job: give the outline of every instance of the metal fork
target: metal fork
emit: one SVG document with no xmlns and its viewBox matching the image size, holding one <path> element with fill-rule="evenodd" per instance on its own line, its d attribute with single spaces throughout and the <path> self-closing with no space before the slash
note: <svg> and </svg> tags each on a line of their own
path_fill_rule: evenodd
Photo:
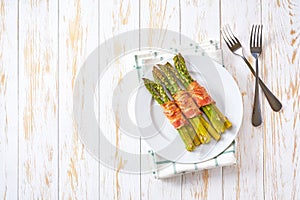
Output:
<svg viewBox="0 0 300 200">
<path fill-rule="evenodd" d="M 253 108 L 252 119 L 252 123 L 254 126 L 258 126 L 261 125 L 262 121 L 260 104 L 259 97 L 259 89 L 258 82 L 259 78 L 258 73 L 259 75 L 258 64 L 258 58 L 260 55 L 262 51 L 262 30 L 263 26 L 261 25 L 253 25 L 252 27 L 250 39 L 250 51 L 252 55 L 255 59 L 256 65 L 255 84 L 254 104 Z"/>
<path fill-rule="evenodd" d="M 228 25 L 224 27 L 221 32 L 223 38 L 229 49 L 236 55 L 242 58 L 245 62 L 253 75 L 255 75 L 255 72 L 253 68 L 247 59 L 245 58 L 243 49 L 240 42 L 239 41 L 234 35 L 231 30 L 229 26 Z M 275 95 L 271 92 L 261 79 L 259 77 L 259 83 L 265 96 L 266 96 L 268 102 L 272 109 L 277 112 L 281 110 L 282 106 L 281 102 L 277 99 Z"/>
</svg>

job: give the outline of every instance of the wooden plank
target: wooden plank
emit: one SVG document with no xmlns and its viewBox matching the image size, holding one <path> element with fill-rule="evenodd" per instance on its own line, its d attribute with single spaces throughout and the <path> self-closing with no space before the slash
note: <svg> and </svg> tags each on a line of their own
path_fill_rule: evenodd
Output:
<svg viewBox="0 0 300 200">
<path fill-rule="evenodd" d="M 58 126 L 58 65 L 58 28 L 57 24 L 58 18 L 58 6 L 57 1 L 35 1 L 27 2 L 23 1 L 19 3 L 19 102 L 19 181 L 19 196 L 26 199 L 37 199 L 50 198 L 54 199 L 58 197 L 58 134 L 57 130 Z"/>
<path fill-rule="evenodd" d="M 0 199 L 16 199 L 18 194 L 18 67 L 18 57 L 17 30 L 18 2 L 9 2 L 2 0 L 0 3 L 0 156 L 1 160 L 0 171 Z"/>
<path fill-rule="evenodd" d="M 143 29 L 147 28 L 148 29 L 152 29 L 161 30 L 158 35 L 155 31 L 149 30 L 148 34 L 141 35 L 140 41 L 142 46 L 144 46 L 147 44 L 148 47 L 162 48 L 166 48 L 171 49 L 170 45 L 179 45 L 180 40 L 178 39 L 176 34 L 170 34 L 165 30 L 173 31 L 179 34 L 180 32 L 180 14 L 179 1 L 169 1 L 165 0 L 161 1 L 153 0 L 144 1 L 140 2 L 140 28 Z M 168 41 L 172 41 L 173 40 L 172 44 Z"/>
<path fill-rule="evenodd" d="M 119 107 L 123 102 L 127 103 L 128 99 L 115 99 L 115 94 L 119 86 L 124 88 L 117 92 L 120 96 L 128 85 L 128 83 L 122 84 L 130 72 L 134 71 L 134 56 L 123 56 L 124 53 L 129 51 L 131 45 L 126 45 L 123 41 L 116 38 L 111 40 L 112 37 L 120 35 L 133 30 L 138 30 L 139 26 L 139 6 L 138 1 L 128 0 L 116 0 L 114 1 L 100 1 L 100 8 L 99 12 L 100 18 L 100 36 L 99 40 L 101 45 L 109 40 L 111 43 L 106 48 L 106 52 L 100 52 L 100 59 L 105 61 L 105 66 L 107 70 L 100 80 L 99 91 L 100 97 L 100 116 L 99 123 L 103 134 L 111 145 L 111 149 L 106 149 L 107 152 L 114 152 L 111 158 L 113 161 L 111 166 L 107 166 L 108 163 L 101 163 L 100 170 L 100 190 L 101 198 L 106 199 L 140 199 L 140 193 L 139 159 L 136 160 L 137 171 L 124 171 L 132 161 L 122 153 L 127 152 L 139 158 L 140 148 L 140 142 L 139 138 L 133 137 L 125 131 L 121 121 L 123 116 L 119 108 L 113 109 L 111 104 L 114 100 Z M 127 38 L 133 46 L 138 47 L 139 37 Z M 106 59 L 106 54 L 116 59 L 111 63 Z M 127 62 L 131 60 L 132 62 Z"/>
<path fill-rule="evenodd" d="M 265 151 L 265 157 L 264 161 L 265 167 L 265 174 L 264 178 L 266 199 L 300 199 L 299 187 L 300 183 L 299 156 L 299 143 L 300 139 L 297 134 L 300 132 L 300 99 L 299 82 L 300 74 L 299 63 L 300 65 L 299 51 L 300 41 L 299 37 L 300 33 L 300 1 L 278 1 L 271 2 L 262 2 L 263 14 L 262 19 L 264 27 L 264 52 L 262 56 L 263 62 L 262 67 L 264 78 L 272 90 L 283 101 L 283 110 L 279 113 L 275 113 L 265 104 L 264 121 Z"/>
<path fill-rule="evenodd" d="M 181 33 L 186 36 L 190 38 L 197 43 L 206 42 L 209 40 L 215 40 L 219 41 L 220 35 L 220 31 L 219 4 L 219 0 L 205 1 L 198 1 L 182 0 L 181 3 Z M 222 199 L 222 168 L 216 168 L 218 169 L 205 170 L 201 172 L 189 174 L 183 176 L 182 187 L 182 199 Z"/>
<path fill-rule="evenodd" d="M 181 0 L 181 34 L 189 37 L 196 42 L 203 42 L 209 40 L 220 40 L 220 19 L 219 15 L 220 11 L 219 5 L 219 1 L 215 0 L 207 1 L 203 2 L 199 0 Z"/>
<path fill-rule="evenodd" d="M 223 177 L 224 199 L 264 199 L 263 174 L 263 134 L 264 126 L 254 128 L 251 124 L 252 107 L 254 94 L 254 79 L 246 65 L 241 58 L 234 56 L 223 41 L 224 62 L 225 66 L 235 79 L 242 93 L 244 106 L 244 116 L 241 128 L 237 138 L 237 157 L 238 161 L 237 166 L 225 168 L 223 170 Z M 221 25 L 223 26 L 229 24 L 235 34 L 240 40 L 246 51 L 247 58 L 249 58 L 253 64 L 253 60 L 249 51 L 249 37 L 252 24 L 260 23 L 261 19 L 261 5 L 259 0 L 253 1 L 233 1 L 229 3 L 225 1 L 221 1 Z M 262 112 L 264 112 L 264 105 L 262 102 Z"/>
<path fill-rule="evenodd" d="M 148 28 L 157 29 L 161 30 L 161 34 L 154 34 L 154 32 L 149 31 L 148 34 L 141 35 L 141 45 L 156 48 L 160 47 L 166 49 L 174 48 L 170 42 L 165 42 L 173 39 L 174 46 L 179 44 L 180 24 L 180 14 L 179 1 L 169 1 L 165 0 L 161 1 L 153 0 L 149 0 L 145 1 L 140 1 L 140 28 Z M 181 186 L 182 176 L 179 176 L 165 180 L 155 180 L 152 174 L 146 174 L 141 177 L 141 195 L 142 199 L 181 199 Z M 150 148 L 146 142 L 142 142 L 142 153 L 146 153 Z M 173 31 L 179 34 L 171 35 L 175 38 L 169 38 L 170 36 L 166 36 L 166 32 L 165 29 Z M 142 165 L 149 165 L 149 163 L 142 163 Z"/>
<path fill-rule="evenodd" d="M 99 198 L 99 183 L 98 179 L 99 173 L 99 163 L 88 151 L 87 147 L 81 142 L 76 123 L 73 116 L 73 94 L 76 78 L 85 60 L 88 56 L 98 45 L 98 1 L 94 0 L 84 1 L 77 0 L 75 1 L 59 1 L 59 8 L 59 61 L 59 192 L 59 199 L 92 199 Z"/>
</svg>

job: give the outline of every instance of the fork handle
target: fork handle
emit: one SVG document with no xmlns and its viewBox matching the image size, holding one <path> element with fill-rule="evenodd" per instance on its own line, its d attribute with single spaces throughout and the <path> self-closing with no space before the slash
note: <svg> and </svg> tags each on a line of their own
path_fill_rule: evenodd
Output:
<svg viewBox="0 0 300 200">
<path fill-rule="evenodd" d="M 258 62 L 258 58 L 256 58 L 256 67 L 255 84 L 255 89 L 254 100 L 254 104 L 252 116 L 252 122 L 253 126 L 257 126 L 261 125 L 262 121 L 260 105 L 259 96 L 259 88 L 258 81 L 259 83 Z"/>
<path fill-rule="evenodd" d="M 268 88 L 260 78 L 259 79 L 259 83 L 265 96 L 266 96 L 267 100 L 268 101 L 271 108 L 276 112 L 280 111 L 282 107 L 282 105 L 281 103 L 276 97 Z M 247 65 L 254 76 L 256 75 L 256 74 L 253 68 L 247 59 L 243 56 L 242 57 L 243 59 Z"/>
</svg>

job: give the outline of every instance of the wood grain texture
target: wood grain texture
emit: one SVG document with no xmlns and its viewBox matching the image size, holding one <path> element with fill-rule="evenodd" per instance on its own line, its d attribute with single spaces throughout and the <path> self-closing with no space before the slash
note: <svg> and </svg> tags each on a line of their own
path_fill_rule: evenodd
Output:
<svg viewBox="0 0 300 200">
<path fill-rule="evenodd" d="M 180 13 L 179 0 L 174 1 L 160 0 L 149 0 L 145 1 L 140 1 L 140 20 L 141 18 L 140 24 L 140 28 L 146 28 L 150 29 L 148 34 L 141 35 L 140 41 L 142 46 L 146 45 L 150 47 L 170 49 L 170 45 L 179 45 L 180 40 L 176 34 L 173 35 L 167 34 L 166 30 L 173 31 L 179 34 L 180 32 Z M 159 34 L 155 34 L 151 29 L 155 29 L 160 30 Z M 173 40 L 172 44 L 169 43 Z M 175 38 L 169 38 L 171 37 L 177 37 Z"/>
<path fill-rule="evenodd" d="M 217 0 L 211 0 L 207 1 L 195 0 L 181 0 L 181 34 L 188 36 L 196 42 L 200 43 L 201 42 L 205 42 L 208 40 L 220 40 L 220 21 L 219 12 L 220 14 L 219 1 Z"/>
<path fill-rule="evenodd" d="M 300 4 L 294 0 L 263 1 L 259 0 L 234 1 L 216 0 L 203 1 L 197 0 L 179 0 L 175 1 L 159 0 L 136 1 L 132 0 L 99 1 L 93 0 L 84 1 L 80 0 L 54 1 L 35 0 L 27 1 L 10 1 L 0 0 L 0 199 L 182 199 L 300 199 L 299 163 L 300 101 L 299 85 L 300 73 L 300 58 L 299 54 L 300 38 Z M 251 25 L 260 22 L 264 24 L 264 49 L 261 58 L 260 73 L 268 86 L 283 101 L 283 110 L 278 113 L 272 112 L 266 100 L 262 97 L 263 127 L 252 128 L 251 119 L 254 87 L 254 78 L 242 60 L 234 56 L 222 42 L 224 53 L 224 64 L 237 82 L 243 96 L 244 108 L 244 119 L 237 141 L 237 166 L 215 169 L 172 178 L 160 181 L 153 178 L 152 174 L 140 175 L 125 174 L 121 172 L 126 165 L 126 160 L 115 156 L 115 171 L 104 167 L 88 152 L 86 146 L 81 143 L 73 117 L 73 90 L 77 75 L 84 61 L 97 46 L 111 37 L 130 30 L 141 28 L 157 28 L 162 30 L 158 37 L 150 33 L 131 40 L 135 43 L 139 41 L 151 47 L 160 46 L 167 48 L 165 29 L 169 29 L 187 36 L 199 42 L 209 39 L 219 39 L 219 25 L 229 24 L 245 48 L 247 57 L 253 62 L 249 50 L 249 37 Z M 141 149 L 144 154 L 150 147 L 123 134 L 117 122 L 110 121 L 111 131 L 107 131 L 107 138 L 120 149 L 135 153 Z M 118 58 L 113 66 L 114 79 L 110 80 L 112 88 L 128 71 L 127 61 Z M 117 54 L 127 51 L 119 42 L 108 49 Z M 101 90 L 96 99 L 101 101 Z M 174 38 L 175 45 L 178 39 Z"/>
<path fill-rule="evenodd" d="M 300 1 L 278 1 L 276 2 L 263 2 L 262 6 L 263 10 L 262 14 L 263 18 L 265 41 L 263 59 L 263 68 L 264 78 L 270 87 L 283 102 L 283 110 L 279 113 L 273 113 L 266 105 L 264 118 L 265 154 L 264 165 L 265 163 L 265 193 L 266 199 L 299 199 L 300 169 L 299 151 L 300 115 L 300 93 L 299 89 L 300 73 L 299 63 L 300 65 L 299 51 L 300 41 L 299 37 L 300 33 Z"/>
<path fill-rule="evenodd" d="M 220 37 L 220 20 L 218 16 L 219 10 L 219 0 L 202 1 L 198 1 L 182 0 L 181 3 L 181 33 L 186 36 L 190 38 L 197 43 L 206 42 L 209 40 L 215 40 L 219 41 Z M 216 168 L 218 169 L 206 170 L 201 172 L 189 174 L 183 176 L 182 187 L 182 199 L 223 199 L 222 182 L 222 168 Z"/>
<path fill-rule="evenodd" d="M 139 157 L 140 147 L 140 140 L 131 136 L 122 128 L 120 123 L 122 114 L 119 108 L 121 102 L 128 101 L 125 99 L 115 99 L 117 108 L 113 110 L 112 103 L 117 86 L 125 87 L 124 82 L 122 82 L 131 71 L 135 70 L 133 64 L 129 64 L 124 56 L 118 57 L 132 49 L 121 41 L 115 38 L 110 46 L 106 46 L 106 52 L 101 52 L 100 59 L 105 59 L 104 56 L 109 54 L 116 58 L 112 63 L 106 62 L 107 72 L 101 77 L 99 89 L 100 99 L 100 119 L 99 121 L 102 132 L 111 144 L 111 149 L 107 149 L 108 152 L 115 152 L 112 157 L 114 165 L 110 168 L 101 164 L 100 167 L 100 193 L 102 199 L 140 199 L 140 180 L 139 169 L 134 175 L 123 171 L 128 164 L 128 158 L 123 156 L 122 152 L 127 152 L 135 155 Z M 114 1 L 100 1 L 100 7 L 99 11 L 100 21 L 100 36 L 99 40 L 101 44 L 106 41 L 125 32 L 133 30 L 138 30 L 139 26 L 139 6 L 138 1 L 130 0 L 118 0 Z M 138 47 L 139 38 L 129 38 L 131 43 Z M 140 166 L 138 159 L 135 165 Z M 134 55 L 130 58 L 134 61 Z M 120 92 L 123 93 L 121 88 Z"/>
<path fill-rule="evenodd" d="M 73 93 L 76 77 L 85 60 L 92 51 L 97 47 L 98 41 L 98 1 L 91 0 L 89 1 L 72 0 L 68 1 L 59 1 L 59 8 L 60 11 L 59 16 L 59 78 L 59 192 L 59 199 L 92 199 L 99 198 L 99 183 L 98 179 L 99 173 L 99 163 L 87 151 L 85 146 L 80 140 L 77 127 L 73 117 Z"/>
<path fill-rule="evenodd" d="M 254 79 L 246 65 L 242 59 L 232 54 L 224 42 L 223 44 L 224 56 L 224 64 L 227 69 L 235 79 L 243 96 L 244 110 L 244 116 L 241 128 L 237 138 L 237 156 L 238 162 L 237 166 L 229 167 L 223 169 L 223 177 L 224 199 L 264 199 L 263 172 L 263 151 L 264 153 L 263 133 L 264 127 L 262 126 L 255 129 L 251 124 L 251 120 L 254 91 Z M 241 42 L 246 52 L 246 56 L 253 64 L 253 60 L 249 51 L 249 37 L 252 24 L 256 24 L 261 22 L 261 6 L 259 0 L 255 1 L 233 1 L 229 3 L 226 1 L 221 1 L 221 26 L 228 24 Z M 262 112 L 265 112 L 264 105 L 263 103 Z"/>
<path fill-rule="evenodd" d="M 58 39 L 58 28 L 57 24 L 58 16 L 58 5 L 56 1 L 32 1 L 30 2 L 20 2 L 19 7 L 19 42 L 19 123 L 20 130 L 19 135 L 19 196 L 26 199 L 33 199 L 54 198 L 58 198 L 58 165 L 57 161 L 58 153 L 58 121 L 57 112 L 58 106 L 57 102 L 58 96 L 58 65 L 58 47 L 57 43 Z"/>
<path fill-rule="evenodd" d="M 16 199 L 18 195 L 18 61 L 17 26 L 18 6 L 17 2 L 9 2 L 2 0 L 0 3 L 0 161 L 0 199 Z"/>
<path fill-rule="evenodd" d="M 156 0 L 149 0 L 145 1 L 140 1 L 140 10 L 141 8 L 140 17 L 140 24 L 141 28 L 150 28 L 161 29 L 161 34 L 157 35 L 150 31 L 147 35 L 141 35 L 140 39 L 142 44 L 147 44 L 147 46 L 156 48 L 159 47 L 163 47 L 169 49 L 172 47 L 170 43 L 164 41 L 170 41 L 170 37 L 166 40 L 165 29 L 174 31 L 178 33 L 178 37 L 174 38 L 174 46 L 179 44 L 180 22 L 180 14 L 179 1 L 170 1 L 164 0 L 160 1 Z M 152 174 L 147 174 L 142 176 L 141 181 L 141 195 L 142 199 L 171 199 L 175 200 L 177 199 L 181 199 L 181 186 L 182 176 L 178 176 L 167 180 L 155 180 Z M 145 141 L 142 144 L 142 152 L 147 152 L 150 148 Z M 142 166 L 147 164 L 149 163 L 142 163 Z"/>
</svg>

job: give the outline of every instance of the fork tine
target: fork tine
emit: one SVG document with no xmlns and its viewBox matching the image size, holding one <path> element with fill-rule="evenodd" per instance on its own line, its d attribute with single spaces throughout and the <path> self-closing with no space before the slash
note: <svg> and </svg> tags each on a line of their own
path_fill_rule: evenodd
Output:
<svg viewBox="0 0 300 200">
<path fill-rule="evenodd" d="M 260 47 L 262 47 L 262 35 L 263 25 L 260 25 Z"/>
<path fill-rule="evenodd" d="M 226 39 L 229 44 L 229 42 L 230 41 L 226 33 L 226 30 L 224 26 L 222 29 L 222 34 L 224 38 L 225 39 Z"/>
<path fill-rule="evenodd" d="M 225 41 L 229 48 L 231 48 L 233 44 L 232 43 L 230 40 L 230 39 L 227 34 L 225 27 L 223 27 L 222 31 L 222 35 Z"/>
<path fill-rule="evenodd" d="M 255 47 L 258 47 L 259 43 L 259 25 L 255 25 Z"/>
<path fill-rule="evenodd" d="M 257 35 L 257 31 L 256 33 L 257 27 L 257 25 L 254 25 L 254 29 L 253 38 L 253 47 L 256 47 Z"/>
<path fill-rule="evenodd" d="M 257 25 L 257 47 L 260 47 L 260 36 L 261 34 L 260 29 L 260 25 Z"/>
<path fill-rule="evenodd" d="M 239 43 L 239 41 L 234 35 L 230 27 L 228 26 L 230 25 L 227 25 L 227 29 L 228 29 L 232 39 L 233 37 L 235 41 L 235 43 Z"/>
<path fill-rule="evenodd" d="M 229 25 L 226 25 L 224 28 L 226 36 L 227 36 L 227 38 L 229 41 L 232 47 L 235 43 L 235 42 L 231 35 L 230 34 L 228 29 Z"/>
<path fill-rule="evenodd" d="M 226 36 L 224 32 L 224 29 L 223 31 L 222 29 L 221 34 L 225 42 L 229 49 L 231 49 L 231 45 L 230 45 Z"/>
<path fill-rule="evenodd" d="M 230 33 L 230 28 L 228 24 L 226 25 L 225 26 L 228 37 L 231 39 L 232 43 L 233 46 L 235 42 L 235 41 L 231 34 Z"/>
<path fill-rule="evenodd" d="M 252 27 L 250 37 L 250 47 L 253 47 L 253 40 L 254 34 L 253 33 L 254 29 L 254 25 L 252 25 Z"/>
</svg>

